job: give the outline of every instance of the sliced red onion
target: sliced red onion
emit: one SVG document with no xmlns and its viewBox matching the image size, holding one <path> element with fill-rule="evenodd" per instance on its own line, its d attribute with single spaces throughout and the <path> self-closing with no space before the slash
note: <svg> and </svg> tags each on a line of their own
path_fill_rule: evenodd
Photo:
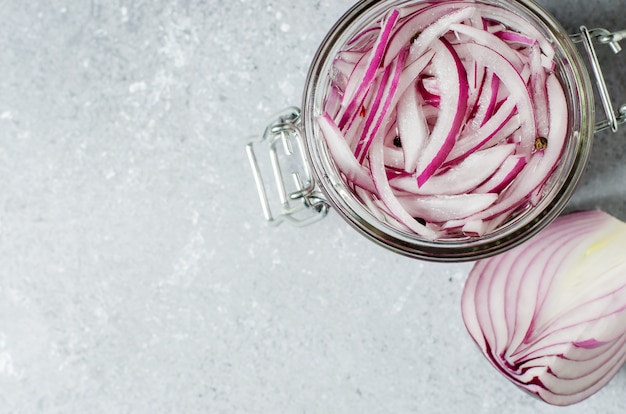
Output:
<svg viewBox="0 0 626 414">
<path fill-rule="evenodd" d="M 473 221 L 466 222 L 463 226 L 461 230 L 463 234 L 469 236 L 478 237 L 486 233 L 488 224 L 482 220 L 477 220 Z"/>
<path fill-rule="evenodd" d="M 483 78 L 483 82 L 478 92 L 476 106 L 471 118 L 468 122 L 468 127 L 475 130 L 484 125 L 493 115 L 496 109 L 497 100 L 499 89 L 500 81 L 498 77 L 493 75 L 493 73 L 489 70 Z"/>
<path fill-rule="evenodd" d="M 418 82 L 417 87 L 421 97 L 424 103 L 432 106 L 440 110 L 440 103 L 441 99 L 440 95 L 432 92 L 434 89 L 432 88 L 428 89 L 423 80 L 422 82 Z"/>
<path fill-rule="evenodd" d="M 344 88 L 344 92 L 342 98 L 342 105 L 345 110 L 356 93 L 358 88 L 362 85 L 363 77 L 367 69 L 369 63 L 368 58 L 370 53 L 361 53 L 359 59 L 353 64 L 350 72 L 347 72 L 349 68 L 345 64 L 345 63 L 341 58 L 336 59 L 340 62 L 337 71 L 344 74 L 348 77 L 347 83 Z M 334 67 L 338 67 L 335 64 Z M 341 87 L 343 85 L 337 85 Z"/>
<path fill-rule="evenodd" d="M 556 67 L 556 63 L 553 59 L 553 58 L 548 57 L 542 53 L 541 56 L 541 63 L 543 68 L 549 73 L 551 73 L 555 71 Z"/>
<path fill-rule="evenodd" d="M 391 61 L 397 57 L 398 53 L 413 41 L 416 37 L 433 24 L 456 10 L 467 8 L 467 2 L 445 2 L 443 3 L 429 6 L 420 10 L 416 13 L 412 13 L 408 18 L 403 20 L 393 35 L 386 52 L 383 66 L 389 65 Z M 446 21 L 440 23 L 440 27 L 435 31 L 442 34 L 446 30 L 445 26 L 458 21 L 455 17 L 454 19 Z M 428 36 L 432 40 L 439 37 L 432 28 L 431 30 L 432 34 Z M 422 53 L 416 53 L 416 58 L 420 57 Z M 463 20 L 462 16 L 458 22 Z M 420 52 L 425 52 L 426 48 Z"/>
<path fill-rule="evenodd" d="M 380 32 L 380 27 L 369 27 L 360 33 L 348 42 L 347 45 L 351 50 L 359 50 L 362 48 L 368 49 L 368 45 L 372 39 L 377 38 Z"/>
<path fill-rule="evenodd" d="M 484 67 L 474 60 L 472 60 L 470 64 L 466 64 L 466 71 L 468 79 L 469 90 L 468 103 L 468 111 L 476 112 L 476 108 L 477 102 L 481 94 L 482 90 L 485 80 L 486 71 Z M 461 58 L 463 61 L 463 56 L 459 55 Z"/>
<path fill-rule="evenodd" d="M 356 152 L 357 158 L 361 163 L 365 160 L 371 143 L 377 135 L 386 118 L 387 112 L 391 109 L 391 104 L 396 93 L 402 71 L 408 52 L 405 50 L 393 64 L 385 71 L 389 79 L 385 79 L 385 89 L 379 89 L 383 91 L 382 96 L 377 96 L 377 99 L 383 102 L 376 102 L 376 112 L 372 111 L 374 123 L 373 125 L 367 125 L 367 134 L 357 146 Z"/>
<path fill-rule="evenodd" d="M 482 62 L 486 67 L 490 68 L 506 87 L 511 97 L 515 99 L 518 112 L 522 114 L 521 119 L 522 139 L 521 146 L 526 155 L 530 155 L 531 148 L 535 141 L 535 121 L 532 101 L 522 76 L 510 62 L 506 60 L 503 56 L 489 48 L 478 44 L 467 43 L 465 46 L 472 55 L 478 60 Z"/>
<path fill-rule="evenodd" d="M 489 220 L 485 220 L 463 221 L 463 225 L 461 228 L 463 234 L 470 236 L 482 236 L 489 233 L 498 228 L 502 224 L 506 217 L 498 217 L 498 218 Z M 442 229 L 447 227 L 446 226 L 450 223 L 454 221 L 450 221 L 442 225 Z"/>
<path fill-rule="evenodd" d="M 400 140 L 396 132 L 396 127 L 392 126 L 391 130 L 388 130 L 384 140 L 384 163 L 388 170 L 388 173 L 399 173 L 404 171 L 405 162 L 404 161 L 404 154 L 402 148 L 399 148 Z"/>
<path fill-rule="evenodd" d="M 507 187 L 517 176 L 522 169 L 523 169 L 527 162 L 525 157 L 517 155 L 511 155 L 503 162 L 494 175 L 490 177 L 488 181 L 484 182 L 480 187 L 474 189 L 472 192 L 477 193 L 498 193 Z"/>
<path fill-rule="evenodd" d="M 467 280 L 462 298 L 463 317 L 468 331 L 491 364 L 514 384 L 551 404 L 568 405 L 576 403 L 594 394 L 608 382 L 626 361 L 626 258 L 623 254 L 623 247 L 626 243 L 626 224 L 600 211 L 584 211 L 570 214 L 559 218 L 528 242 L 500 255 L 476 263 Z"/>
<path fill-rule="evenodd" d="M 411 216 L 420 218 L 430 222 L 442 222 L 449 219 L 459 219 L 464 218 L 483 210 L 493 204 L 497 200 L 497 195 L 493 194 L 462 194 L 460 195 L 444 195 L 419 197 L 409 196 L 402 196 L 398 198 L 402 206 Z"/>
<path fill-rule="evenodd" d="M 485 150 L 476 152 L 469 156 L 462 162 L 452 167 L 441 174 L 431 177 L 425 184 L 420 187 L 413 176 L 404 176 L 391 180 L 392 187 L 412 194 L 421 195 L 451 195 L 468 193 L 481 184 L 495 173 L 509 156 L 514 152 L 516 144 L 506 144 L 508 145 L 495 146 Z"/>
<path fill-rule="evenodd" d="M 524 63 L 515 50 L 510 48 L 500 39 L 494 35 L 486 31 L 467 25 L 455 23 L 450 25 L 450 30 L 467 36 L 474 40 L 476 43 L 498 51 L 508 62 L 516 68 L 518 72 L 522 70 Z"/>
<path fill-rule="evenodd" d="M 418 222 L 404 207 L 393 192 L 387 179 L 384 164 L 383 143 L 382 139 L 375 139 L 372 144 L 370 155 L 370 167 L 374 183 L 377 193 L 382 201 L 389 210 L 392 216 L 396 218 L 401 223 L 416 233 L 430 240 L 437 238 L 438 234 L 426 226 Z"/>
<path fill-rule="evenodd" d="M 398 172 L 403 171 L 405 167 L 404 154 L 402 150 L 398 148 L 385 146 L 384 149 L 384 163 L 387 168 L 393 172 Z"/>
<path fill-rule="evenodd" d="M 356 143 L 355 152 L 358 161 L 362 163 L 365 158 L 370 145 L 373 138 L 378 132 L 384 109 L 384 102 L 389 94 L 389 91 L 391 87 L 392 67 L 388 66 L 384 71 L 380 79 L 376 89 L 377 92 L 368 106 L 368 110 L 364 111 L 364 120 L 360 138 Z"/>
<path fill-rule="evenodd" d="M 555 75 L 551 74 L 547 79 L 547 89 L 550 118 L 550 128 L 547 140 L 547 146 L 545 150 L 536 152 L 512 184 L 502 193 L 498 203 L 472 218 L 477 219 L 491 218 L 522 204 L 533 190 L 544 183 L 555 167 L 563 148 L 567 134 L 567 104 L 564 92 L 561 85 Z"/>
<path fill-rule="evenodd" d="M 355 187 L 354 191 L 357 195 L 362 201 L 368 209 L 379 221 L 384 222 L 388 220 L 388 215 L 379 208 L 374 198 L 372 193 L 360 187 Z"/>
<path fill-rule="evenodd" d="M 562 88 L 553 72 L 556 66 L 552 45 L 532 25 L 507 10 L 471 1 L 446 1 L 413 5 L 391 10 L 382 18 L 356 35 L 336 57 L 331 73 L 331 84 L 318 121 L 330 153 L 347 183 L 375 216 L 401 231 L 412 232 L 423 238 L 477 237 L 488 234 L 541 201 L 547 180 L 557 166 L 567 134 L 568 111 Z M 454 207 L 438 209 L 450 216 L 424 214 L 425 225 L 414 220 L 408 209 L 410 196 L 422 202 L 426 196 L 433 202 L 461 200 L 467 195 L 489 195 L 490 203 L 472 203 L 484 209 L 468 208 L 471 214 L 465 217 Z"/>
<path fill-rule="evenodd" d="M 379 67 L 393 28 L 395 25 L 399 16 L 398 10 L 393 10 L 388 17 L 385 22 L 377 40 L 373 48 L 366 70 L 358 84 L 359 85 L 353 97 L 351 97 L 345 112 L 344 112 L 338 125 L 341 129 L 346 125 L 353 116 L 366 92 L 372 83 Z"/>
<path fill-rule="evenodd" d="M 441 93 L 438 85 L 439 81 L 434 77 L 425 77 L 421 79 L 420 86 L 423 88 L 422 91 L 433 96 L 440 96 Z"/>
<path fill-rule="evenodd" d="M 549 129 L 549 125 L 548 108 L 546 86 L 546 72 L 542 69 L 541 52 L 536 45 L 530 48 L 530 63 L 531 67 L 530 88 L 531 93 L 535 109 L 536 131 L 536 137 L 547 137 Z"/>
<path fill-rule="evenodd" d="M 513 116 L 516 106 L 514 99 L 507 99 L 500 107 L 496 113 L 482 126 L 476 130 L 469 128 L 450 152 L 447 159 L 447 163 L 453 163 L 471 154 L 475 151 L 483 147 L 507 125 Z M 514 132 L 520 125 L 519 118 L 515 118 L 511 124 Z"/>
<path fill-rule="evenodd" d="M 349 147 L 347 145 L 345 139 L 340 131 L 328 114 L 324 114 L 316 119 L 325 139 L 332 157 L 340 171 L 345 175 L 346 179 L 360 187 L 369 191 L 375 192 L 375 187 L 368 171 L 357 161 Z"/>
<path fill-rule="evenodd" d="M 400 18 L 406 21 L 408 16 L 409 19 L 418 13 L 422 13 L 433 6 L 431 2 L 423 2 L 409 5 L 408 5 L 400 9 Z"/>
<path fill-rule="evenodd" d="M 554 57 L 555 53 L 554 49 L 551 43 L 540 33 L 538 29 L 529 22 L 518 15 L 512 12 L 497 6 L 482 4 L 477 4 L 474 6 L 483 17 L 501 23 L 517 32 L 529 37 L 530 37 L 540 44 L 543 53 L 551 59 Z"/>
<path fill-rule="evenodd" d="M 520 33 L 503 29 L 494 32 L 494 35 L 506 42 L 525 46 L 529 47 L 535 44 L 536 40 L 530 36 L 526 36 Z"/>
<path fill-rule="evenodd" d="M 430 63 L 435 51 L 429 50 L 417 60 L 410 64 L 406 65 L 402 73 L 398 82 L 397 90 L 390 107 L 395 108 L 400 98 L 409 87 L 415 84 L 416 81 L 420 76 L 424 70 Z"/>
<path fill-rule="evenodd" d="M 463 122 L 467 106 L 468 86 L 465 70 L 458 56 L 450 44 L 445 41 L 441 40 L 432 43 L 435 54 L 432 65 L 435 75 L 439 81 L 441 95 L 440 108 L 440 114 L 432 131 L 428 142 L 418 160 L 417 177 L 418 185 L 423 185 L 435 172 L 441 166 L 452 149 L 455 143 Z"/>
<path fill-rule="evenodd" d="M 411 173 L 415 171 L 420 153 L 426 144 L 429 135 L 429 131 L 426 118 L 415 86 L 408 88 L 398 102 L 397 111 L 397 128 L 400 135 L 404 157 L 404 171 Z"/>
<path fill-rule="evenodd" d="M 432 23 L 421 32 L 415 39 L 411 45 L 410 51 L 409 62 L 411 62 L 422 55 L 434 42 L 450 29 L 451 24 L 458 23 L 471 17 L 474 13 L 475 9 L 471 6 L 466 6 L 447 15 Z"/>
</svg>

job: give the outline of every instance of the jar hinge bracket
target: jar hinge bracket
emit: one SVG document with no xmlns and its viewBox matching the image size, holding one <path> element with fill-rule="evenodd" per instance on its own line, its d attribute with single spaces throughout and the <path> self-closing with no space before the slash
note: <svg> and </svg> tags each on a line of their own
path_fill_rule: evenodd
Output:
<svg viewBox="0 0 626 414">
<path fill-rule="evenodd" d="M 597 28 L 589 30 L 584 26 L 580 26 L 580 32 L 569 37 L 576 43 L 583 43 L 586 54 L 587 53 L 596 82 L 602 105 L 606 115 L 606 120 L 596 123 L 595 131 L 598 132 L 608 129 L 616 133 L 618 129 L 618 125 L 626 123 L 626 103 L 621 105 L 617 113 L 614 109 L 613 106 L 603 72 L 595 49 L 594 40 L 601 44 L 608 44 L 616 55 L 621 51 L 620 41 L 626 38 L 626 30 L 611 32 L 602 28 Z"/>
<path fill-rule="evenodd" d="M 250 140 L 246 146 L 246 150 L 253 174 L 265 219 L 272 225 L 278 225 L 284 221 L 288 221 L 297 226 L 304 226 L 315 222 L 326 216 L 330 207 L 322 194 L 317 188 L 311 174 L 304 151 L 304 144 L 300 128 L 300 108 L 290 107 L 274 116 L 260 138 L 256 137 Z M 275 215 L 272 211 L 272 201 L 269 197 L 266 183 L 263 178 L 260 164 L 255 151 L 255 146 L 263 144 L 269 147 L 269 162 L 274 179 L 274 185 L 278 196 L 280 213 Z M 286 176 L 284 171 L 285 164 L 290 171 Z M 286 177 L 291 176 L 291 185 Z"/>
</svg>

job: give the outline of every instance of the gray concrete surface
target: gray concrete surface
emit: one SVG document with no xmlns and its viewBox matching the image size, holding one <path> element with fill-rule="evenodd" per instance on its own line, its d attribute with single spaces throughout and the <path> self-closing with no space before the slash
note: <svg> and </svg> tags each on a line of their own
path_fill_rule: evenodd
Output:
<svg viewBox="0 0 626 414">
<path fill-rule="evenodd" d="M 264 224 L 244 150 L 247 135 L 261 132 L 268 115 L 288 105 L 299 104 L 307 67 L 322 37 L 353 1 L 222 0 L 86 1 L 0 1 L 0 289 L 0 413 L 324 413 L 626 413 L 626 369 L 594 397 L 569 409 L 552 408 L 522 393 L 493 370 L 470 341 L 460 318 L 459 298 L 470 264 L 444 265 L 420 262 L 392 254 L 357 235 L 334 213 L 317 225 L 302 230 L 285 225 L 273 229 Z M 626 220 L 625 127 L 616 135 L 598 134 L 590 167 L 571 208 L 600 207 Z M 582 24 L 616 29 L 625 27 L 623 1 L 543 1 L 571 31 Z M 606 74 L 619 102 L 626 100 L 625 55 L 606 56 Z"/>
</svg>

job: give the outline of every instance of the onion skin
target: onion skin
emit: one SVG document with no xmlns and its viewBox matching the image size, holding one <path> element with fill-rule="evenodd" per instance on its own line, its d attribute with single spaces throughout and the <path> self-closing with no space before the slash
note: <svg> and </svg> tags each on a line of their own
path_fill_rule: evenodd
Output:
<svg viewBox="0 0 626 414">
<path fill-rule="evenodd" d="M 530 241 L 498 256 L 477 262 L 468 277 L 462 297 L 462 315 L 468 331 L 485 356 L 497 370 L 517 386 L 550 404 L 563 406 L 577 403 L 589 397 L 606 385 L 626 361 L 626 258 L 623 254 L 623 247 L 626 243 L 626 224 L 600 210 L 572 213 L 558 218 Z"/>
</svg>

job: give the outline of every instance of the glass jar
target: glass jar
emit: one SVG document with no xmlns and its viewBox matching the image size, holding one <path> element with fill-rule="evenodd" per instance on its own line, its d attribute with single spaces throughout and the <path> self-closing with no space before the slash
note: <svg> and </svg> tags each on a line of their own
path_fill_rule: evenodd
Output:
<svg viewBox="0 0 626 414">
<path fill-rule="evenodd" d="M 583 25 L 580 34 L 570 36 L 550 14 L 530 0 L 479 0 L 472 2 L 496 6 L 514 13 L 537 29 L 552 45 L 555 51 L 555 71 L 565 91 L 568 108 L 568 136 L 557 169 L 551 174 L 539 201 L 493 231 L 481 236 L 461 236 L 430 241 L 411 232 L 401 230 L 378 219 L 347 184 L 330 154 L 316 119 L 321 114 L 330 89 L 333 60 L 351 39 L 375 22 L 379 21 L 394 8 L 408 7 L 424 2 L 419 0 L 363 0 L 347 11 L 329 32 L 317 51 L 310 67 L 303 96 L 302 109 L 290 108 L 278 116 L 267 128 L 261 139 L 269 142 L 273 167 L 283 212 L 276 217 L 272 213 L 254 148 L 260 140 L 249 143 L 247 148 L 266 218 L 275 224 L 285 219 L 300 224 L 305 224 L 324 216 L 330 206 L 357 231 L 382 246 L 398 253 L 419 259 L 443 262 L 476 260 L 503 252 L 529 239 L 553 220 L 563 211 L 574 192 L 589 158 L 594 132 L 605 128 L 617 129 L 617 125 L 625 120 L 626 107 L 622 106 L 617 114 L 613 109 L 596 55 L 593 41 L 610 44 L 617 53 L 619 47 L 618 42 L 625 33 L 611 33 L 602 29 L 587 30 Z M 285 187 L 275 145 L 280 141 L 285 145 L 288 153 L 300 152 L 304 163 L 303 171 L 295 175 L 296 189 L 288 192 Z M 576 46 L 575 42 L 582 42 L 591 64 L 607 119 L 596 125 L 593 88 L 585 61 Z M 302 210 L 312 212 L 310 216 L 298 217 Z M 301 203 L 297 208 L 292 205 L 293 201 Z M 299 148 L 294 150 L 294 142 Z"/>
</svg>

